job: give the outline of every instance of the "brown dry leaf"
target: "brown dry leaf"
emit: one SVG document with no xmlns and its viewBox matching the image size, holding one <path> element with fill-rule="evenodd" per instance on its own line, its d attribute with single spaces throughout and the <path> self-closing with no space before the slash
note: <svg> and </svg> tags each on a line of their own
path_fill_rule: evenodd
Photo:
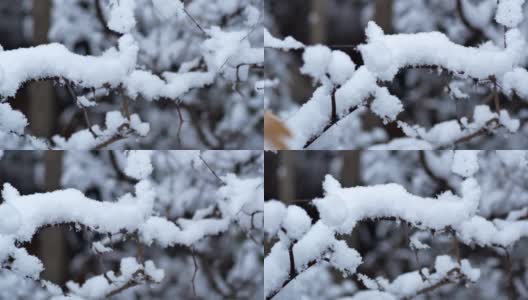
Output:
<svg viewBox="0 0 528 300">
<path fill-rule="evenodd" d="M 271 112 L 267 111 L 264 117 L 264 130 L 265 138 L 266 142 L 270 144 L 277 150 L 287 150 L 287 146 L 286 143 L 288 139 L 292 137 L 292 133 L 280 119 Z"/>
</svg>

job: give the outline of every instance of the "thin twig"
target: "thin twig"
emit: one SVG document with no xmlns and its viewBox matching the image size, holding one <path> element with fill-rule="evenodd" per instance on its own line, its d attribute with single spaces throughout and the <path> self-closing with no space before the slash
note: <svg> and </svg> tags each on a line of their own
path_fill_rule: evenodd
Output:
<svg viewBox="0 0 528 300">
<path fill-rule="evenodd" d="M 203 29 L 203 28 L 191 14 L 185 8 L 183 9 L 185 13 L 189 18 L 199 29 L 205 36 L 208 36 L 207 32 Z"/>
<path fill-rule="evenodd" d="M 193 293 L 195 297 L 197 296 L 195 284 L 195 281 L 198 270 L 198 266 L 195 254 L 194 249 L 191 249 L 192 257 L 194 266 L 194 270 L 192 278 L 192 285 Z"/>
<path fill-rule="evenodd" d="M 200 153 L 199 157 L 200 159 L 206 166 L 217 179 L 224 185 L 226 184 L 219 176 L 211 167 L 202 156 Z"/>
</svg>

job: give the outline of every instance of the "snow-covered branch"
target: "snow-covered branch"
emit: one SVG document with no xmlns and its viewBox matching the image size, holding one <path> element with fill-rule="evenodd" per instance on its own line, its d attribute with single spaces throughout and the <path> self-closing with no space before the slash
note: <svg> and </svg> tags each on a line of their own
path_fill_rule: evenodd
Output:
<svg viewBox="0 0 528 300">
<path fill-rule="evenodd" d="M 478 46 L 467 46 L 457 43 L 441 32 L 430 32 L 387 34 L 372 20 L 366 27 L 366 41 L 356 47 L 364 64 L 357 67 L 349 55 L 340 50 L 334 50 L 329 46 L 320 45 L 306 46 L 291 37 L 282 40 L 274 37 L 266 30 L 265 48 L 284 51 L 297 50 L 302 51 L 303 66 L 299 69 L 301 74 L 309 76 L 317 86 L 310 99 L 298 108 L 275 113 L 283 118 L 294 135 L 289 141 L 290 149 L 317 148 L 337 148 L 333 135 L 347 136 L 347 126 L 354 126 L 350 130 L 362 130 L 360 119 L 367 110 L 379 117 L 384 125 L 396 120 L 405 138 L 395 138 L 375 147 L 381 149 L 440 149 L 470 143 L 485 135 L 502 135 L 509 136 L 522 130 L 523 124 L 517 111 L 501 108 L 503 99 L 515 96 L 525 98 L 527 73 L 525 68 L 526 58 L 526 40 L 519 26 L 523 20 L 523 1 L 500 1 L 496 11 L 496 22 L 505 28 L 503 43 L 488 41 Z M 456 101 L 464 101 L 470 97 L 456 85 L 462 82 L 472 85 L 485 86 L 492 105 L 481 101 L 475 105 L 474 123 L 457 114 L 456 119 L 449 121 L 434 120 L 431 128 L 407 125 L 408 123 L 422 121 L 417 118 L 406 121 L 416 113 L 405 100 L 405 106 L 400 99 L 389 92 L 399 88 L 397 75 L 406 74 L 411 69 L 428 69 L 441 75 L 446 74 L 451 82 L 445 88 Z M 443 106 L 442 99 L 435 99 L 437 107 Z M 461 10 L 468 12 L 467 1 L 458 2 L 467 8 Z M 414 105 L 423 105 L 420 99 L 416 99 Z M 470 17 L 464 14 L 466 23 Z M 493 104 L 495 111 L 489 109 Z"/>
<path fill-rule="evenodd" d="M 442 187 L 455 189 L 444 191 L 433 198 L 420 196 L 407 191 L 401 184 L 392 183 L 344 188 L 332 175 L 327 175 L 323 183 L 323 197 L 314 199 L 303 206 L 287 205 L 275 200 L 265 202 L 265 212 L 264 227 L 267 238 L 273 245 L 265 260 L 265 275 L 264 290 L 266 299 L 282 298 L 281 293 L 289 289 L 314 267 L 329 266 L 343 273 L 344 277 L 350 276 L 373 292 L 357 292 L 357 299 L 375 298 L 376 293 L 386 295 L 388 299 L 411 299 L 419 295 L 429 293 L 446 285 L 475 283 L 480 277 L 480 270 L 471 266 L 469 253 L 460 251 L 461 244 L 468 249 L 480 246 L 503 254 L 509 251 L 524 238 L 528 237 L 528 223 L 526 219 L 526 209 L 510 212 L 509 216 L 498 218 L 487 218 L 482 214 L 483 200 L 488 195 L 483 195 L 479 174 L 486 171 L 483 156 L 479 151 L 456 151 L 439 159 L 429 152 L 423 158 L 430 174 L 436 178 L 443 178 Z M 405 230 L 410 250 L 415 253 L 419 265 L 418 252 L 428 252 L 431 247 L 426 240 L 431 236 L 452 241 L 455 249 L 452 255 L 439 255 L 432 269 L 422 268 L 413 272 L 402 274 L 391 281 L 382 277 L 371 279 L 361 273 L 362 264 L 373 264 L 351 247 L 350 239 L 362 222 L 379 223 L 388 221 L 415 231 L 412 236 Z M 513 153 L 506 151 L 499 156 L 509 159 L 508 163 L 514 165 L 520 162 Z M 317 213 L 308 213 L 307 205 L 313 205 Z M 381 249 L 388 245 L 380 242 Z M 363 249 L 360 242 L 355 247 Z M 383 254 L 379 259 L 387 259 Z"/>
<path fill-rule="evenodd" d="M 9 108 L 1 110 L 13 115 L 0 125 L 0 136 L 7 149 L 31 148 L 46 149 L 83 149 L 88 150 L 108 148 L 116 144 L 136 143 L 131 137 L 146 139 L 148 135 L 162 134 L 150 124 L 154 118 L 147 111 L 160 109 L 150 101 L 159 100 L 165 102 L 164 107 L 175 106 L 179 119 L 180 125 L 178 130 L 169 129 L 180 143 L 182 131 L 187 132 L 190 124 L 205 145 L 211 148 L 224 148 L 224 140 L 233 140 L 235 122 L 241 118 L 257 124 L 262 117 L 253 112 L 253 106 L 259 105 L 258 97 L 252 93 L 264 61 L 264 49 L 259 41 L 261 16 L 257 8 L 261 0 L 239 3 L 226 7 L 216 4 L 219 8 L 206 18 L 198 21 L 195 15 L 200 9 L 202 3 L 192 3 L 185 5 L 179 1 L 154 0 L 150 1 L 138 0 L 116 1 L 111 0 L 87 4 L 81 1 L 61 2 L 54 6 L 56 19 L 50 33 L 50 39 L 60 42 L 28 48 L 17 48 L 0 52 L 0 99 L 12 101 L 24 84 L 42 80 L 50 80 L 67 89 L 73 111 L 78 110 L 85 122 L 85 129 L 77 129 L 65 136 L 54 135 L 51 140 L 39 140 L 25 133 L 27 125 L 20 127 L 24 116 L 13 109 L 10 103 L 1 103 Z M 105 113 L 118 110 L 128 120 L 107 131 L 92 123 L 90 116 L 95 114 L 105 118 Z M 223 89 L 224 84 L 232 87 L 223 90 L 226 99 L 214 104 L 193 95 L 200 90 Z M 220 124 L 210 124 L 210 131 L 206 130 L 200 119 L 202 112 L 217 112 L 220 106 L 225 119 L 219 120 Z M 237 98 L 244 97 L 246 105 L 237 107 L 234 117 L 231 104 L 223 107 L 230 99 L 230 93 Z M 89 54 L 80 55 L 77 47 L 82 39 L 88 39 Z M 145 106 L 137 116 L 131 110 L 138 106 Z M 136 101 L 132 104 L 128 100 L 147 100 L 145 105 Z M 104 32 L 111 31 L 111 35 L 100 35 L 101 26 Z M 198 28 L 204 33 L 197 36 L 194 31 Z M 112 104 L 102 108 L 101 104 L 108 101 Z M 141 6 L 146 6 L 148 11 L 140 12 Z M 149 119 L 144 122 L 138 121 L 140 117 Z M 136 127 L 145 122 L 141 130 Z M 233 18 L 233 22 L 221 21 Z M 192 132 L 187 135 L 195 139 Z M 161 119 L 155 118 L 154 125 Z M 218 136 L 222 137 L 217 141 L 213 139 Z M 182 124 L 190 119 L 187 126 Z M 238 135 L 247 135 L 238 131 Z"/>
<path fill-rule="evenodd" d="M 159 154 L 151 151 L 129 151 L 126 155 L 126 167 L 121 171 L 129 178 L 136 180 L 133 193 L 127 193 L 113 201 L 100 201 L 89 198 L 80 190 L 71 188 L 45 193 L 22 195 L 12 185 L 5 183 L 1 194 L 4 201 L 0 205 L 0 268 L 12 272 L 21 278 L 39 279 L 45 265 L 35 256 L 29 254 L 25 248 L 43 228 L 64 225 L 88 232 L 98 238 L 92 245 L 92 250 L 97 256 L 110 252 L 117 252 L 116 244 L 131 240 L 135 242 L 138 249 L 135 257 L 122 258 L 118 272 L 107 272 L 89 279 L 81 285 L 72 281 L 67 284 L 68 291 L 64 296 L 61 290 L 46 282 L 46 289 L 58 299 L 75 299 L 79 297 L 90 299 L 99 299 L 119 294 L 128 289 L 147 284 L 160 284 L 164 278 L 164 269 L 155 267 L 153 260 L 145 260 L 144 246 L 161 249 L 167 248 L 178 249 L 183 248 L 195 255 L 204 251 L 200 247 L 208 237 L 224 235 L 226 239 L 236 231 L 240 231 L 243 237 L 260 244 L 257 238 L 263 226 L 263 182 L 260 176 L 240 177 L 232 173 L 222 174 L 220 184 L 214 181 L 213 189 L 207 185 L 201 187 L 210 191 L 211 195 L 200 195 L 190 186 L 182 186 L 183 192 L 176 194 L 163 192 L 165 187 L 154 180 L 155 172 L 159 172 L 154 158 L 159 159 Z M 203 208 L 195 211 L 190 218 L 184 216 L 172 217 L 165 212 L 165 205 L 160 205 L 161 197 L 190 197 L 192 205 L 209 198 L 213 201 Z M 199 151 L 166 154 L 173 161 L 168 163 L 202 170 L 205 175 L 215 172 L 209 164 L 205 167 L 203 158 Z M 238 156 L 251 158 L 248 162 L 240 161 L 239 171 L 246 167 L 252 167 L 256 158 L 241 150 Z M 238 160 L 237 156 L 227 153 L 218 153 L 223 157 L 222 163 L 229 165 L 229 159 Z M 128 186 L 132 182 L 122 181 Z"/>
</svg>

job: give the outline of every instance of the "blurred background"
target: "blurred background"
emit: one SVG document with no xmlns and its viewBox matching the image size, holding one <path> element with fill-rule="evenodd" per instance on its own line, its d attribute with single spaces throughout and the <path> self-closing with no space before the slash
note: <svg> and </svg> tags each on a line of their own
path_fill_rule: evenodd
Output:
<svg viewBox="0 0 528 300">
<path fill-rule="evenodd" d="M 451 284 L 415 299 L 523 299 L 528 286 L 528 240 L 522 239 L 511 249 L 471 247 L 460 244 L 456 246 L 450 234 L 419 231 L 406 223 L 378 220 L 364 220 L 356 225 L 352 234 L 339 236 L 362 255 L 363 261 L 357 271 L 372 278 L 381 276 L 391 281 L 403 273 L 432 267 L 436 256 L 441 255 L 459 256 L 469 259 L 472 266 L 480 268 L 481 276 L 476 285 Z M 323 196 L 322 184 L 325 176 L 329 173 L 345 187 L 362 186 L 391 183 L 400 184 L 409 192 L 422 197 L 435 197 L 441 193 L 449 191 L 460 195 L 461 178 L 450 172 L 453 151 L 281 151 L 276 153 L 265 152 L 265 201 L 276 200 L 304 208 L 315 223 L 318 218 L 317 209 L 310 203 L 313 199 Z M 489 220 L 506 218 L 511 211 L 519 211 L 520 220 L 528 220 L 528 167 L 506 151 L 484 151 L 479 154 L 480 169 L 476 176 L 482 190 L 478 214 Z M 368 289 L 356 276 L 343 277 L 341 273 L 322 263 L 311 268 L 279 294 L 278 299 L 337 299 L 353 295 L 359 290 Z M 418 237 L 432 248 L 416 252 L 408 244 L 412 236 Z M 265 250 L 267 256 L 275 240 L 266 239 Z M 526 150 L 519 155 L 526 157 Z"/>
<path fill-rule="evenodd" d="M 289 1 L 267 0 L 265 25 L 273 35 L 279 38 L 291 36 L 307 45 L 323 44 L 334 50 L 340 50 L 350 55 L 357 66 L 363 65 L 361 56 L 355 47 L 365 42 L 365 29 L 368 21 L 374 21 L 388 34 L 438 31 L 446 34 L 450 40 L 461 45 L 477 47 L 489 41 L 500 46 L 504 45 L 504 29 L 494 21 L 497 0 L 293 0 Z M 406 110 L 398 116 L 400 120 L 430 128 L 437 123 L 463 117 L 472 119 L 475 105 L 482 104 L 492 105 L 489 95 L 492 87 L 486 83 L 476 83 L 471 80 L 455 79 L 449 74 L 434 70 L 410 68 L 400 71 L 393 82 L 384 83 L 391 93 L 402 100 Z M 315 87 L 310 78 L 301 74 L 299 70 L 302 65 L 302 51 L 284 52 L 266 48 L 266 76 L 271 79 L 280 79 L 279 83 L 266 91 L 265 107 L 283 119 L 287 119 L 304 103 L 310 99 Z M 330 130 L 313 146 L 311 150 L 362 149 L 403 136 L 402 131 L 393 123 L 385 124 L 370 111 L 356 111 Z M 501 95 L 501 105 L 521 120 L 521 131 L 513 137 L 501 130 L 495 135 L 478 138 L 459 147 L 471 149 L 525 149 L 528 145 L 523 137 L 527 135 L 528 103 L 515 96 L 509 97 Z M 451 82 L 469 95 L 469 99 L 457 100 L 452 97 L 447 88 Z M 528 33 L 528 24 L 526 19 L 520 27 L 524 34 Z"/>
</svg>

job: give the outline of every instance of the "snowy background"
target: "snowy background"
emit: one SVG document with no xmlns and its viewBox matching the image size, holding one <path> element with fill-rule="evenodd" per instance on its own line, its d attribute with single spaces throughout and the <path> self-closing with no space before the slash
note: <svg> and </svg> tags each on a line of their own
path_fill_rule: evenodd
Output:
<svg viewBox="0 0 528 300">
<path fill-rule="evenodd" d="M 265 161 L 266 173 L 265 200 L 265 264 L 264 293 L 266 299 L 388 299 L 525 299 L 528 295 L 528 262 L 526 254 L 528 250 L 527 169 L 527 151 L 424 151 L 364 151 L 316 152 L 283 151 L 278 154 L 267 153 Z"/>
</svg>

